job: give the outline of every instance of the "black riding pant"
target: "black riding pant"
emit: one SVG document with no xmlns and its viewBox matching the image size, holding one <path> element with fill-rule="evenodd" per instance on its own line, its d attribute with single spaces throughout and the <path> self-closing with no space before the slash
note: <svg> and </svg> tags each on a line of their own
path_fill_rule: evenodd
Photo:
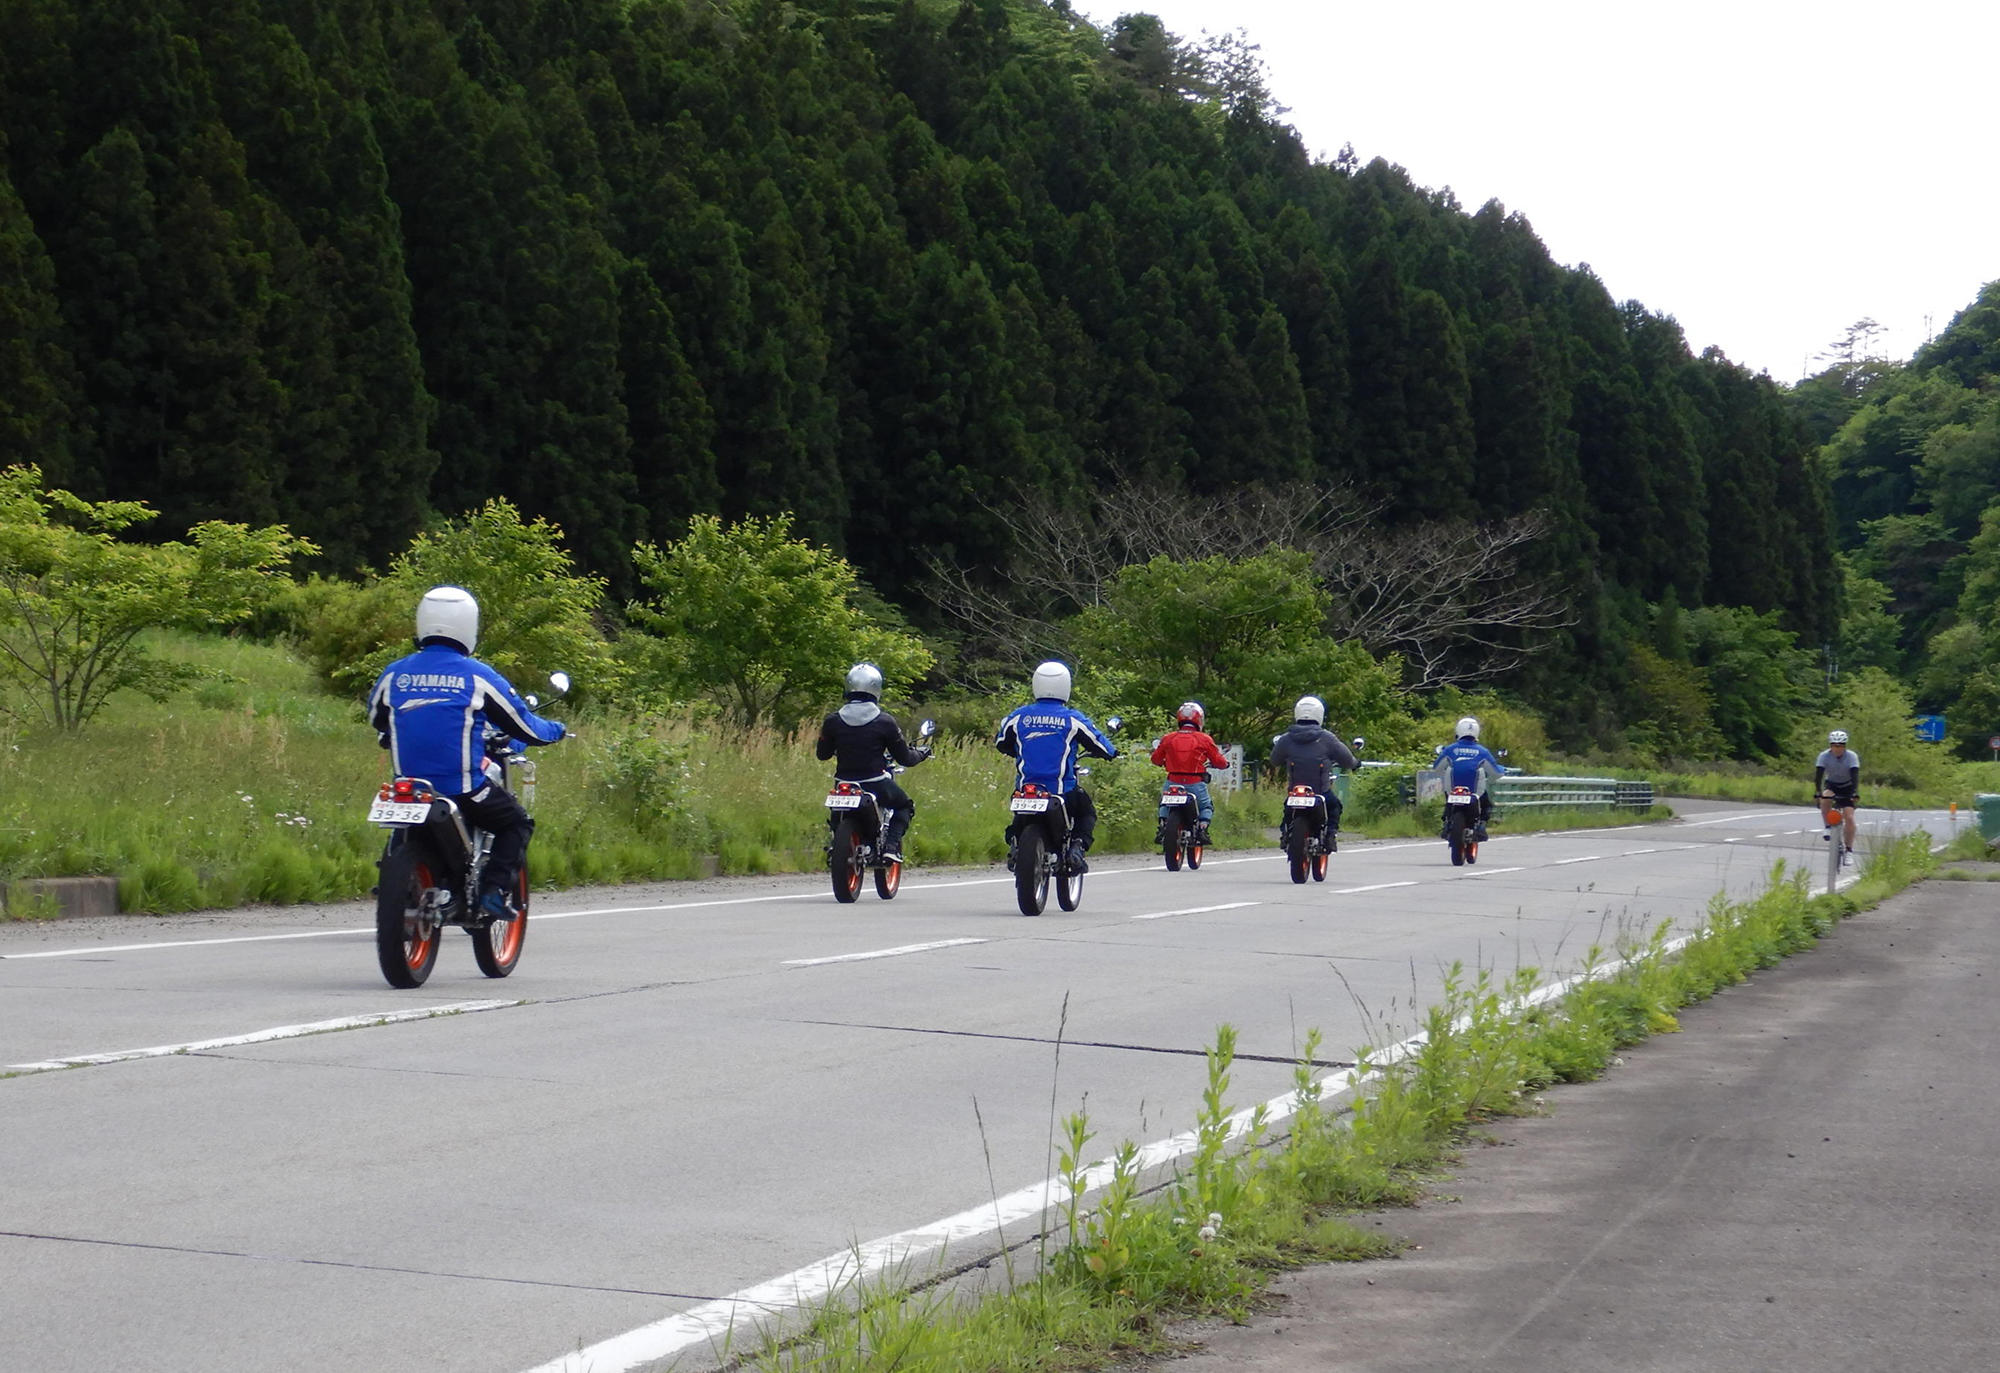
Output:
<svg viewBox="0 0 2000 1373">
<path fill-rule="evenodd" d="M 474 793 L 453 798 L 468 823 L 491 834 L 493 842 L 481 881 L 481 890 L 515 891 L 534 827 L 533 818 L 511 793 L 497 786 L 489 785 Z"/>
<path fill-rule="evenodd" d="M 916 809 L 914 801 L 892 776 L 877 780 L 860 782 L 856 784 L 876 798 L 885 812 L 885 827 L 882 839 L 882 848 L 886 851 L 899 853 Z"/>
<path fill-rule="evenodd" d="M 1070 842 L 1079 843 L 1087 852 L 1094 842 L 1097 814 L 1093 799 L 1085 789 L 1079 787 L 1062 795 L 1069 823 Z M 1010 843 L 1017 837 L 1024 819 L 1035 818 L 1016 815 L 1007 828 L 1006 836 Z"/>
</svg>

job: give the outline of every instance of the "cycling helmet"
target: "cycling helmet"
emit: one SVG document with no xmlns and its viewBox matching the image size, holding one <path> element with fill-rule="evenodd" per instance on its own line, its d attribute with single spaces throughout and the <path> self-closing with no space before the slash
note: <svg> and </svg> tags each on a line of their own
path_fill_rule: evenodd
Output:
<svg viewBox="0 0 2000 1373">
<path fill-rule="evenodd" d="M 879 701 L 883 687 L 883 676 L 879 668 L 872 663 L 862 662 L 854 665 L 845 678 L 845 689 L 850 696 L 860 696 L 870 700 Z"/>
<path fill-rule="evenodd" d="M 1179 706 L 1176 715 L 1179 722 L 1192 725 L 1197 730 L 1201 729 L 1205 720 L 1204 708 L 1197 702 L 1190 701 Z"/>
<path fill-rule="evenodd" d="M 1294 720 L 1323 726 L 1325 717 L 1325 705 L 1319 697 L 1309 695 L 1300 698 L 1294 706 Z"/>
<path fill-rule="evenodd" d="M 1045 661 L 1035 669 L 1032 678 L 1031 689 L 1037 699 L 1051 699 L 1068 702 L 1072 688 L 1072 676 L 1068 667 L 1060 661 Z"/>
<path fill-rule="evenodd" d="M 1845 744 L 1849 742 L 1849 737 L 1847 731 L 1836 729 L 1831 731 L 1828 736 L 1828 744 Z"/>
<path fill-rule="evenodd" d="M 431 588 L 420 600 L 416 611 L 415 634 L 419 646 L 435 641 L 442 641 L 469 655 L 475 651 L 479 627 L 479 608 L 476 599 L 465 589 L 450 584 Z"/>
<path fill-rule="evenodd" d="M 1467 716 L 1459 719 L 1456 725 L 1456 737 L 1461 738 L 1469 737 L 1477 739 L 1480 732 L 1480 722 L 1474 717 Z"/>
</svg>

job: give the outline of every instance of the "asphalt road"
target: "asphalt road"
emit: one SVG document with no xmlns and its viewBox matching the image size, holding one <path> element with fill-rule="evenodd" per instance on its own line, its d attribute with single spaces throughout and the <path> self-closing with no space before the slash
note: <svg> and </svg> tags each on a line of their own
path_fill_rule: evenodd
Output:
<svg viewBox="0 0 2000 1373">
<path fill-rule="evenodd" d="M 1441 841 L 1349 845 L 1324 884 L 1292 885 L 1276 853 L 1217 854 L 1196 874 L 1106 857 L 1089 878 L 1081 912 L 1023 919 L 999 870 L 912 874 L 897 901 L 836 906 L 822 876 L 570 892 L 539 900 L 519 972 L 502 982 L 478 976 L 465 939 L 450 940 L 426 988 L 392 993 L 376 972 L 367 910 L 354 906 L 0 927 L 0 1074 L 0 1316 L 0 1369 L 522 1371 L 556 1360 L 604 1371 L 710 1348 L 727 1314 L 755 1317 L 826 1280 L 822 1259 L 990 1252 L 994 1207 L 1012 1216 L 1010 1243 L 1034 1229 L 1036 1208 L 1020 1201 L 1053 1171 L 1053 1118 L 1086 1105 L 1099 1145 L 1155 1140 L 1192 1127 L 1216 1025 L 1240 1031 L 1233 1098 L 1243 1106 L 1284 1094 L 1304 1030 L 1320 1028 L 1328 1060 L 1408 1034 L 1451 966 L 1574 971 L 1592 947 L 1698 916 L 1714 892 L 1758 890 L 1776 859 L 1824 863 L 1810 811 L 1696 802 L 1665 825 L 1494 839 L 1476 868 L 1451 869 Z M 1942 816 L 1867 814 L 1870 827 L 1949 826 Z"/>
<path fill-rule="evenodd" d="M 1372 1219 L 1413 1246 L 1392 1262 L 1323 1265 L 1280 1280 L 1278 1305 L 1242 1326 L 1193 1330 L 1208 1346 L 1200 1356 L 1161 1363 L 1170 1373 L 1681 1373 L 1967 1373 L 1994 1368 L 2000 1345 L 2000 1192 L 1990 1144 L 2000 1133 L 2000 1004 L 1991 974 L 2000 966 L 2000 928 L 1990 884 L 1932 881 L 1843 922 L 1812 950 L 1682 1013 L 1682 1032 L 1635 1045 L 1602 1081 L 1547 1092 L 1545 1114 L 1491 1123 L 1427 1203 Z"/>
</svg>

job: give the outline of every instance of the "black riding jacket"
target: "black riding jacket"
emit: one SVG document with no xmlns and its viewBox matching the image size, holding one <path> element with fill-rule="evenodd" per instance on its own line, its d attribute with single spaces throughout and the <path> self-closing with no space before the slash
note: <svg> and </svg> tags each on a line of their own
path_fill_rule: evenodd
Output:
<svg viewBox="0 0 2000 1373">
<path fill-rule="evenodd" d="M 1271 764 L 1288 768 L 1288 785 L 1308 785 L 1321 794 L 1328 794 L 1331 789 L 1331 765 L 1337 765 L 1351 771 L 1358 769 L 1358 761 L 1350 749 L 1335 734 L 1309 722 L 1297 721 L 1273 743 Z"/>
<path fill-rule="evenodd" d="M 840 709 L 826 716 L 815 747 L 819 760 L 836 759 L 835 779 L 854 782 L 878 781 L 889 776 L 889 760 L 908 768 L 922 761 L 929 753 L 911 747 L 896 719 L 867 698 L 851 698 Z"/>
</svg>

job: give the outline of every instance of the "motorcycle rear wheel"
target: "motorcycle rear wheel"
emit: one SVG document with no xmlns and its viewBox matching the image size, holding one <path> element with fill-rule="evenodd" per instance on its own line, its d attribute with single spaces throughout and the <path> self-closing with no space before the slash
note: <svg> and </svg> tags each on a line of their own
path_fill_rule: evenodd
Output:
<svg viewBox="0 0 2000 1373">
<path fill-rule="evenodd" d="M 1451 859 L 1454 866 L 1462 866 L 1467 860 L 1467 845 L 1465 837 L 1465 825 L 1462 817 L 1455 811 L 1447 821 L 1447 841 L 1450 849 Z"/>
<path fill-rule="evenodd" d="M 1040 916 L 1045 909 L 1049 882 L 1049 877 L 1044 860 L 1045 838 L 1038 825 L 1029 825 L 1020 830 L 1017 838 L 1015 879 L 1018 906 L 1023 916 Z"/>
<path fill-rule="evenodd" d="M 385 853 L 379 865 L 376 922 L 376 941 L 379 966 L 390 986 L 407 990 L 421 986 L 432 972 L 441 941 L 441 926 L 423 914 L 423 897 L 426 890 L 435 887 L 437 870 L 428 853 L 419 852 L 417 842 L 407 840 Z"/>
<path fill-rule="evenodd" d="M 516 882 L 515 901 L 519 914 L 508 920 L 496 920 L 475 926 L 470 930 L 475 959 L 482 973 L 491 978 L 503 978 L 511 974 L 518 962 L 524 944 L 529 905 L 529 885 L 525 860 Z"/>
<path fill-rule="evenodd" d="M 1199 869 L 1203 860 L 1205 848 L 1202 844 L 1191 842 L 1186 850 L 1186 865 L 1191 870 Z"/>
<path fill-rule="evenodd" d="M 1311 877 L 1316 882 L 1323 882 L 1327 877 L 1329 862 L 1329 855 L 1323 851 L 1313 854 L 1311 865 Z"/>
<path fill-rule="evenodd" d="M 1176 813 L 1161 820 L 1161 846 L 1166 869 L 1171 872 L 1180 870 L 1182 863 L 1182 825 L 1179 817 Z"/>
<path fill-rule="evenodd" d="M 843 904 L 851 904 L 857 900 L 862 888 L 865 868 L 862 856 L 863 841 L 858 821 L 853 816 L 843 816 L 835 823 L 829 856 L 829 867 L 833 891 L 837 901 Z"/>
<path fill-rule="evenodd" d="M 1288 864 L 1292 881 L 1297 884 L 1306 883 L 1308 874 L 1308 823 L 1302 819 L 1295 819 L 1290 827 L 1287 850 Z"/>
</svg>

